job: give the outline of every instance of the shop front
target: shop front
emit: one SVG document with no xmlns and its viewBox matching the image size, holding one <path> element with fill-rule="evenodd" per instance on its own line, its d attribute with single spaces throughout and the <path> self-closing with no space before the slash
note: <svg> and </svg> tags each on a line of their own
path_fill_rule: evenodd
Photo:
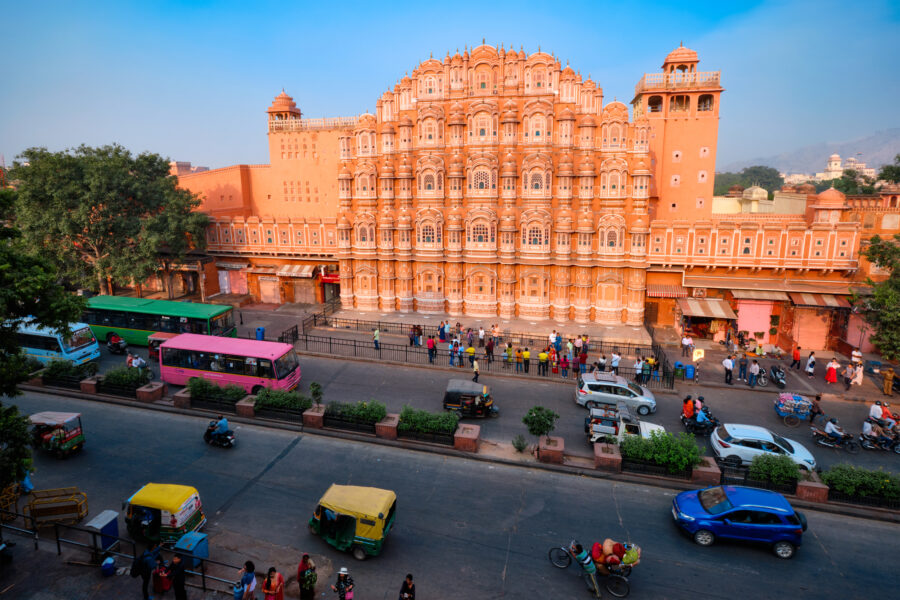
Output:
<svg viewBox="0 0 900 600">
<path fill-rule="evenodd" d="M 279 269 L 277 273 L 284 283 L 284 296 L 288 302 L 311 304 L 316 303 L 316 283 L 315 279 L 316 265 L 309 264 L 295 265 L 286 265 Z"/>
<path fill-rule="evenodd" d="M 677 298 L 686 298 L 688 294 L 686 289 L 678 284 L 663 284 L 653 283 L 647 285 L 645 305 L 645 323 L 656 326 L 671 326 L 675 325 L 676 303 Z"/>
<path fill-rule="evenodd" d="M 744 332 L 744 338 L 748 340 L 753 339 L 759 344 L 778 344 L 776 340 L 783 304 L 791 302 L 788 294 L 782 291 L 756 290 L 731 290 L 731 295 L 735 304 L 737 317 L 736 326 L 738 332 Z"/>
<path fill-rule="evenodd" d="M 217 262 L 216 265 L 219 288 L 219 293 L 224 294 L 235 294 L 244 295 L 248 294 L 247 273 L 244 271 L 250 266 L 250 262 Z"/>
<path fill-rule="evenodd" d="M 683 332 L 688 332 L 692 337 L 700 339 L 710 339 L 716 342 L 725 342 L 727 338 L 729 329 L 737 317 L 726 300 L 718 298 L 678 298 L 676 301 L 680 327 Z"/>
<path fill-rule="evenodd" d="M 835 350 L 842 335 L 834 330 L 841 327 L 843 321 L 841 311 L 850 311 L 850 305 L 844 296 L 828 294 L 800 293 L 788 293 L 793 306 L 793 314 L 792 337 L 795 345 L 799 346 L 805 350 Z"/>
</svg>

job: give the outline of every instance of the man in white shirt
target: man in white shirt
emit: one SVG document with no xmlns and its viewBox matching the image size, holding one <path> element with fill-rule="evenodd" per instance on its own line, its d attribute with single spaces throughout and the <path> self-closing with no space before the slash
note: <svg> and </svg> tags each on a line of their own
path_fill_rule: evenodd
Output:
<svg viewBox="0 0 900 600">
<path fill-rule="evenodd" d="M 843 432 L 841 428 L 837 426 L 837 421 L 835 418 L 831 418 L 826 424 L 825 429 L 825 433 L 834 439 L 839 440 L 843 438 Z"/>
<path fill-rule="evenodd" d="M 862 354 L 859 349 L 860 348 L 854 348 L 852 352 L 851 353 L 851 360 L 854 364 L 861 363 L 862 361 Z"/>
<path fill-rule="evenodd" d="M 484 347 L 485 339 L 485 331 L 482 325 L 479 329 L 478 333 L 479 343 L 479 347 Z"/>
<path fill-rule="evenodd" d="M 751 388 L 755 387 L 756 383 L 757 383 L 760 370 L 760 367 L 758 361 L 754 359 L 751 364 L 749 368 L 749 384 Z"/>
<path fill-rule="evenodd" d="M 876 421 L 881 421 L 883 414 L 883 410 L 880 401 L 876 401 L 870 408 L 869 417 L 878 420 Z"/>
<path fill-rule="evenodd" d="M 722 362 L 725 372 L 725 383 L 729 385 L 733 385 L 732 378 L 734 364 L 732 359 L 729 354 Z"/>
<path fill-rule="evenodd" d="M 690 352 L 691 340 L 686 333 L 682 338 L 681 342 L 682 346 L 682 357 L 686 356 L 690 356 Z"/>
</svg>

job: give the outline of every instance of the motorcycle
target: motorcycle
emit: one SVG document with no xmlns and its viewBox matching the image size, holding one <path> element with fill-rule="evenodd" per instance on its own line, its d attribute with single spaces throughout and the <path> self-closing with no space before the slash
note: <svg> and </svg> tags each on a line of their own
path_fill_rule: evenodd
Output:
<svg viewBox="0 0 900 600">
<path fill-rule="evenodd" d="M 215 434 L 214 432 L 217 425 L 217 421 L 212 419 L 209 423 L 203 438 L 207 444 L 224 448 L 230 448 L 234 446 L 236 442 L 235 436 L 233 431 L 229 430 L 224 434 Z"/>
<path fill-rule="evenodd" d="M 709 435 L 720 423 L 718 419 L 711 416 L 710 409 L 705 405 L 702 410 L 708 419 L 709 420 L 699 424 L 696 418 L 689 419 L 682 414 L 681 421 L 687 432 L 697 435 Z"/>
<path fill-rule="evenodd" d="M 869 436 L 862 433 L 858 437 L 860 446 L 865 449 L 875 451 L 879 450 L 888 451 L 892 451 L 897 454 L 900 454 L 900 439 L 896 438 L 893 438 L 888 441 L 880 440 L 874 436 Z"/>
<path fill-rule="evenodd" d="M 769 382 L 769 377 L 766 369 L 760 366 L 759 373 L 757 379 L 756 384 L 761 387 L 766 387 Z"/>
<path fill-rule="evenodd" d="M 775 384 L 777 388 L 782 389 L 786 388 L 786 375 L 785 371 L 783 367 L 777 364 L 773 364 L 770 369 L 769 374 L 772 380 Z"/>
<path fill-rule="evenodd" d="M 124 355 L 126 352 L 128 347 L 127 343 L 123 338 L 119 338 L 115 340 L 111 338 L 107 340 L 106 346 L 110 354 Z"/>
<path fill-rule="evenodd" d="M 830 436 L 822 430 L 815 427 L 810 427 L 813 438 L 816 444 L 824 447 L 833 448 L 842 448 L 852 454 L 858 453 L 860 449 L 860 445 L 854 439 L 853 434 L 844 432 L 840 439 L 834 438 Z"/>
</svg>

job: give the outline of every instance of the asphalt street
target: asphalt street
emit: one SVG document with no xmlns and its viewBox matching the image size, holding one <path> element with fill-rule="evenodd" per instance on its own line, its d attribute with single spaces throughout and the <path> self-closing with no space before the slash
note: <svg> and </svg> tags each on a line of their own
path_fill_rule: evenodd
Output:
<svg viewBox="0 0 900 600">
<path fill-rule="evenodd" d="M 38 489 L 76 485 L 88 494 L 91 517 L 104 509 L 119 509 L 122 501 L 147 481 L 190 484 L 198 487 L 208 516 L 212 556 L 236 562 L 240 556 L 257 556 L 261 545 L 281 548 L 276 565 L 289 575 L 304 550 L 318 557 L 324 572 L 348 565 L 357 585 L 357 599 L 393 599 L 405 573 L 415 573 L 419 598 L 588 598 L 574 567 L 561 572 L 546 559 L 549 548 L 575 538 L 586 544 L 608 537 L 640 544 L 644 558 L 631 577 L 633 598 L 785 598 L 790 597 L 861 598 L 895 587 L 898 579 L 887 558 L 900 551 L 900 526 L 808 511 L 809 529 L 794 560 L 778 560 L 768 549 L 728 544 L 699 548 L 675 529 L 670 511 L 673 493 L 661 489 L 425 453 L 245 425 L 237 427 L 238 447 L 229 451 L 208 447 L 201 440 L 205 419 L 29 392 L 14 400 L 26 414 L 44 410 L 73 410 L 83 413 L 87 442 L 84 452 L 62 461 L 38 453 L 34 478 Z M 306 522 L 319 496 L 332 482 L 390 488 L 398 494 L 397 522 L 382 555 L 359 563 L 307 533 Z M 437 382 L 420 391 L 393 373 L 399 396 L 432 391 Z M 353 382 L 372 394 L 385 393 L 388 387 L 370 373 L 370 382 Z M 41 598 L 39 587 L 21 588 L 20 598 Z M 531 399 L 510 396 L 509 404 L 530 405 Z M 354 364 L 347 362 L 340 376 L 353 375 Z M 566 389 L 551 393 L 562 405 Z M 322 369 L 312 378 L 329 382 Z M 550 391 L 536 388 L 533 398 Z M 119 577 L 119 586 L 135 580 Z M 312 372 L 315 364 L 307 360 L 304 365 Z"/>
</svg>

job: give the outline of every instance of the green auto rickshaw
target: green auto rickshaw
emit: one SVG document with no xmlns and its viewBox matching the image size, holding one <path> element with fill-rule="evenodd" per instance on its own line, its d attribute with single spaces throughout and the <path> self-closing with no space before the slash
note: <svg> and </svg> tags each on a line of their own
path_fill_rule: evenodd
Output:
<svg viewBox="0 0 900 600">
<path fill-rule="evenodd" d="M 311 533 L 321 536 L 325 541 L 340 551 L 350 551 L 356 560 L 363 560 L 368 556 L 376 556 L 381 553 L 385 538 L 394 524 L 396 505 L 396 494 L 392 491 L 370 487 L 350 486 L 332 484 L 319 501 L 313 516 L 308 522 Z"/>
<path fill-rule="evenodd" d="M 32 443 L 35 448 L 39 448 L 52 453 L 61 458 L 69 455 L 83 448 L 85 441 L 80 413 L 71 413 L 47 411 L 34 414 L 29 417 L 32 425 Z"/>
</svg>

